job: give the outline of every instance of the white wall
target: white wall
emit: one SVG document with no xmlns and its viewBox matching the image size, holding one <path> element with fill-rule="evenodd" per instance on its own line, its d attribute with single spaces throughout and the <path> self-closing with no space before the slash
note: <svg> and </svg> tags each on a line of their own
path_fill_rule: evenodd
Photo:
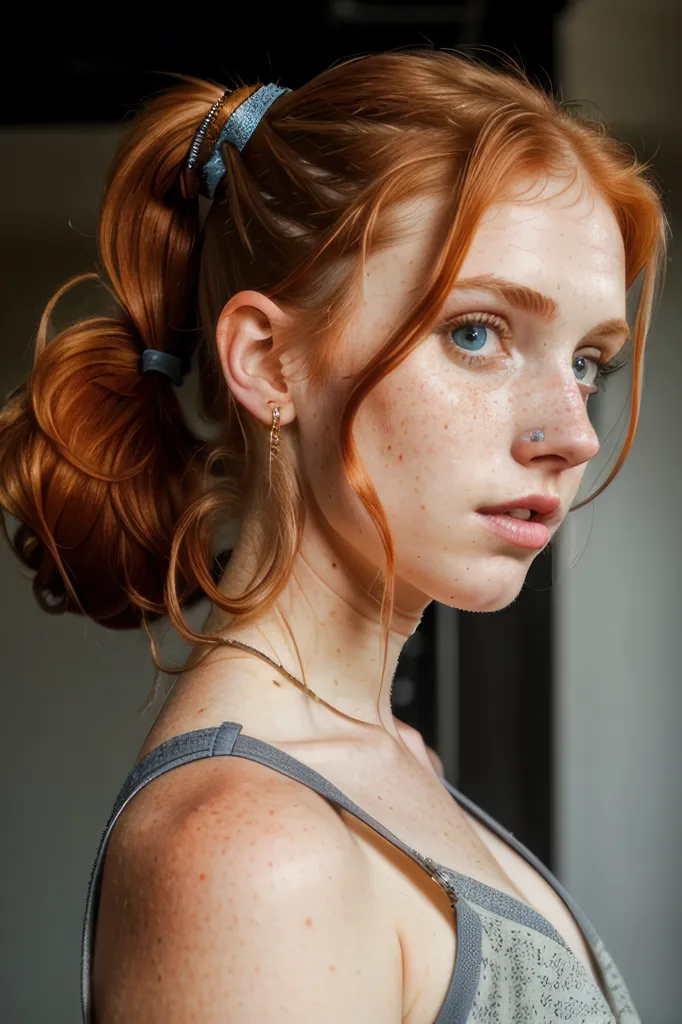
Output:
<svg viewBox="0 0 682 1024">
<path fill-rule="evenodd" d="M 679 1024 L 682 899 L 679 870 L 682 865 L 682 708 L 681 591 L 682 539 L 678 526 L 681 503 L 680 440 L 682 433 L 682 270 L 674 258 L 668 267 L 667 286 L 651 332 L 641 420 L 633 450 L 618 477 L 593 505 L 574 513 L 562 528 L 557 573 L 557 799 L 558 873 L 590 917 L 618 963 L 645 1024 Z M 589 99 L 600 107 L 613 129 L 653 163 L 666 188 L 673 232 L 682 226 L 675 200 L 682 177 L 682 63 L 678 49 L 682 33 L 682 6 L 677 2 L 581 0 L 567 13 L 559 36 L 564 99 Z M 614 426 L 624 400 L 620 385 L 604 405 L 604 425 Z M 623 418 L 605 448 L 612 452 L 623 427 Z"/>
</svg>

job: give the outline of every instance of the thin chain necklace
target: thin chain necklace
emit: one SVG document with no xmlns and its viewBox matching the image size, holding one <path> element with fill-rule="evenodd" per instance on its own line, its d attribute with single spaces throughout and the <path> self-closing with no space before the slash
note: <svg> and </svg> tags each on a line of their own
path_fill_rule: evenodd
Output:
<svg viewBox="0 0 682 1024">
<path fill-rule="evenodd" d="M 326 701 L 308 687 L 306 683 L 296 677 L 281 664 L 263 652 L 249 645 L 235 639 L 221 636 L 216 636 L 217 641 L 221 644 L 235 648 L 254 654 L 275 668 L 300 689 L 317 702 L 322 704 L 330 709 L 354 722 L 363 721 L 347 714 Z"/>
</svg>

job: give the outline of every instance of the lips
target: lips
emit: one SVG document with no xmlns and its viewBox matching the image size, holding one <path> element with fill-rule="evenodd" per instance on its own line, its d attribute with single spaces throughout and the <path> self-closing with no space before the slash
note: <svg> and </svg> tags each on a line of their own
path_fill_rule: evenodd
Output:
<svg viewBox="0 0 682 1024">
<path fill-rule="evenodd" d="M 516 498 L 512 498 L 502 503 L 492 506 L 488 506 L 477 509 L 479 513 L 492 515 L 505 513 L 513 509 L 528 509 L 537 514 L 536 519 L 552 516 L 560 507 L 560 498 L 550 495 L 535 494 Z"/>
<path fill-rule="evenodd" d="M 551 537 L 550 531 L 546 523 L 535 521 L 524 521 L 510 515 L 500 514 L 476 513 L 478 521 L 493 533 L 502 538 L 507 544 L 524 549 L 538 550 L 546 546 Z"/>
</svg>

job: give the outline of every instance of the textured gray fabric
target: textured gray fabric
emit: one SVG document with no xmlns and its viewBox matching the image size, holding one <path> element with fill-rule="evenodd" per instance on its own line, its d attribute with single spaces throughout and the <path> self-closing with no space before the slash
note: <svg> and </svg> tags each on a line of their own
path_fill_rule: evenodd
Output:
<svg viewBox="0 0 682 1024">
<path fill-rule="evenodd" d="M 481 972 L 478 990 L 468 1021 L 472 1024 L 526 1024 L 530 1021 L 574 1021 L 583 1024 L 601 1024 L 615 1020 L 606 1002 L 581 961 L 563 944 L 559 944 L 530 928 L 481 908 L 477 908 L 482 927 Z"/>
<path fill-rule="evenodd" d="M 621 976 L 588 919 L 542 863 L 499 824 L 444 779 L 440 779 L 454 798 L 526 859 L 542 874 L 572 911 L 602 971 L 602 978 L 611 1009 L 586 969 L 549 922 L 525 903 L 434 861 L 413 850 L 313 769 L 268 743 L 242 734 L 240 723 L 223 722 L 219 727 L 194 730 L 172 737 L 149 752 L 125 778 L 99 843 L 89 883 L 83 925 L 81 956 L 81 1000 L 83 1024 L 93 1024 L 91 997 L 92 952 L 103 865 L 109 836 L 123 808 L 147 783 L 168 771 L 195 760 L 213 756 L 242 756 L 263 764 L 305 784 L 335 804 L 355 815 L 417 862 L 447 891 L 456 914 L 457 950 L 448 992 L 434 1024 L 521 1024 L 530 1021 L 546 1024 L 559 1020 L 583 1024 L 641 1024 Z"/>
<path fill-rule="evenodd" d="M 554 940 L 557 944 L 566 946 L 564 940 L 551 923 L 530 906 L 503 892 L 490 887 L 486 884 L 441 865 L 436 865 L 444 881 L 449 881 L 459 897 L 463 897 L 478 907 L 486 908 L 517 923 L 526 925 Z"/>
<path fill-rule="evenodd" d="M 634 1006 L 631 996 L 623 979 L 613 960 L 586 914 L 558 880 L 536 855 L 521 843 L 515 836 L 458 790 L 445 779 L 440 779 L 457 801 L 462 806 L 528 861 L 554 889 L 573 915 L 594 955 L 602 975 L 602 983 L 608 995 L 608 999 L 611 1010 L 618 1024 L 641 1024 L 641 1020 Z M 500 911 L 499 906 L 490 908 Z"/>
</svg>

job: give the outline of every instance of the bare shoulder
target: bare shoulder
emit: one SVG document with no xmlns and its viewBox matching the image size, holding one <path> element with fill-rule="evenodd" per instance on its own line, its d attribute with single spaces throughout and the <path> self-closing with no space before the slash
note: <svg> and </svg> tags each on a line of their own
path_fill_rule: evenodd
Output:
<svg viewBox="0 0 682 1024">
<path fill-rule="evenodd" d="M 137 813 L 129 815 L 111 838 L 104 869 L 94 955 L 93 996 L 96 1024 L 116 1024 L 137 1019 L 168 1024 L 189 1020 L 243 1022 L 290 1017 L 300 1022 L 363 1020 L 393 1022 L 402 1019 L 401 943 L 380 905 L 365 857 L 333 805 L 302 784 L 264 766 L 244 759 L 221 758 L 182 766 L 185 782 L 172 789 L 174 770 L 148 784 L 149 796 L 144 804 L 140 793 Z"/>
</svg>

